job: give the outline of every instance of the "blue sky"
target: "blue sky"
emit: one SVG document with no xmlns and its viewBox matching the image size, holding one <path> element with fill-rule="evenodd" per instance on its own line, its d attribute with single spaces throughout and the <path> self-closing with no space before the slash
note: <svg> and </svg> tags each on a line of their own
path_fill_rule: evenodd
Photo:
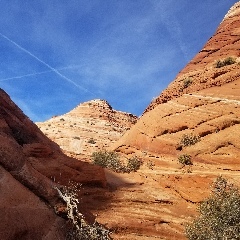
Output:
<svg viewBox="0 0 240 240">
<path fill-rule="evenodd" d="M 34 121 L 44 121 L 55 115 L 60 115 L 69 111 L 81 103 L 93 99 L 106 99 L 115 109 L 135 114 L 139 116 L 153 99 L 172 81 L 180 70 L 199 52 L 206 42 L 213 34 L 229 9 L 238 0 L 206 0 L 202 1 L 184 0 L 45 0 L 26 0 L 22 1 L 10 0 L 0 0 L 0 87 L 4 89 L 18 106 Z"/>
</svg>

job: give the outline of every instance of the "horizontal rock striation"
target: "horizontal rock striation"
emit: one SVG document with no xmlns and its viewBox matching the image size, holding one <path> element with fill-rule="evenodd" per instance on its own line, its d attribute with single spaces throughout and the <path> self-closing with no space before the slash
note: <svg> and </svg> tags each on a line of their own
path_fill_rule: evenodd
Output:
<svg viewBox="0 0 240 240">
<path fill-rule="evenodd" d="M 84 158 L 92 154 L 93 152 L 105 149 L 111 144 L 115 142 L 128 130 L 136 123 L 137 117 L 131 114 L 114 110 L 107 101 L 96 99 L 81 104 L 68 113 L 61 116 L 54 117 L 42 123 L 36 123 L 43 132 L 60 146 L 64 152 L 70 156 L 74 156 L 78 158 Z"/>
</svg>

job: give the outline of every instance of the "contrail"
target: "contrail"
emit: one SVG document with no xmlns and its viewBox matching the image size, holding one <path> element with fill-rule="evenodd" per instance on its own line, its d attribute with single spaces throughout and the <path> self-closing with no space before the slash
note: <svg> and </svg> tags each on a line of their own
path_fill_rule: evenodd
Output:
<svg viewBox="0 0 240 240">
<path fill-rule="evenodd" d="M 3 81 L 15 79 L 20 79 L 26 77 L 35 76 L 36 75 L 40 75 L 46 73 L 52 72 L 52 70 L 47 70 L 49 71 L 46 71 L 35 73 L 28 74 L 19 76 L 12 77 L 1 79 L 0 78 L 0 82 Z"/>
<path fill-rule="evenodd" d="M 56 73 L 59 76 L 68 82 L 72 84 L 76 87 L 87 92 L 91 93 L 92 95 L 96 95 L 95 94 L 91 92 L 87 89 L 79 85 L 67 77 L 62 74 L 56 69 L 51 66 L 44 61 L 40 59 L 29 51 L 18 44 L 14 41 L 10 39 L 6 36 L 4 34 L 0 33 L 0 36 L 4 38 L 8 41 L 15 45 L 18 48 L 32 57 L 47 67 L 52 71 Z"/>
<path fill-rule="evenodd" d="M 0 82 L 3 81 L 16 79 L 20 79 L 25 77 L 29 77 L 43 74 L 51 72 L 53 72 L 53 70 L 47 70 L 49 71 L 44 71 L 40 72 L 32 73 L 19 76 L 17 76 L 6 78 L 0 79 Z M 57 70 L 62 70 L 72 68 L 76 66 L 74 64 L 73 66 L 69 66 L 56 69 Z"/>
</svg>

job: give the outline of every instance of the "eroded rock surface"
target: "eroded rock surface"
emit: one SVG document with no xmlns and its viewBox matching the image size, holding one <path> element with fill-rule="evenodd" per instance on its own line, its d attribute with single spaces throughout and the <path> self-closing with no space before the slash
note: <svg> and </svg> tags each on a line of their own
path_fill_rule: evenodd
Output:
<svg viewBox="0 0 240 240">
<path fill-rule="evenodd" d="M 137 117 L 131 114 L 114 110 L 105 100 L 99 100 L 97 99 L 80 104 L 73 110 L 61 116 L 54 117 L 42 123 L 36 123 L 43 132 L 60 146 L 66 154 L 82 159 L 87 157 L 93 153 L 93 152 L 105 149 L 111 144 L 115 142 L 128 130 L 134 125 L 137 120 Z"/>
</svg>

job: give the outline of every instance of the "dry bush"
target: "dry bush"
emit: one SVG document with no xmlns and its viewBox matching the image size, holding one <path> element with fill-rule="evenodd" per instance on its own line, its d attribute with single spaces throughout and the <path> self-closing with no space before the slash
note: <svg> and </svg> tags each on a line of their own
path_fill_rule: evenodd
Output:
<svg viewBox="0 0 240 240">
<path fill-rule="evenodd" d="M 128 158 L 127 166 L 125 167 L 127 172 L 131 172 L 133 171 L 135 172 L 140 169 L 141 164 L 142 166 L 142 161 L 140 160 L 135 156 L 136 157 L 133 157 L 129 159 Z"/>
<path fill-rule="evenodd" d="M 184 79 L 182 88 L 184 89 L 189 87 L 192 83 L 193 82 L 191 78 L 188 78 Z"/>
<path fill-rule="evenodd" d="M 178 157 L 178 161 L 185 166 L 186 165 L 193 165 L 191 159 L 191 155 L 187 154 L 183 154 Z"/>
<path fill-rule="evenodd" d="M 69 222 L 71 227 L 69 228 L 67 233 L 66 240 L 109 240 L 112 238 L 109 236 L 110 232 L 106 228 L 97 222 L 95 222 L 92 224 L 88 224 L 88 223 L 85 219 L 83 214 L 78 210 L 77 204 L 79 203 L 78 198 L 78 185 L 73 183 L 68 187 L 56 187 L 54 188 L 58 191 L 59 195 L 66 205 L 66 216 Z"/>
<path fill-rule="evenodd" d="M 96 142 L 93 138 L 90 138 L 88 141 L 88 143 L 93 144 L 97 143 Z"/>
</svg>

